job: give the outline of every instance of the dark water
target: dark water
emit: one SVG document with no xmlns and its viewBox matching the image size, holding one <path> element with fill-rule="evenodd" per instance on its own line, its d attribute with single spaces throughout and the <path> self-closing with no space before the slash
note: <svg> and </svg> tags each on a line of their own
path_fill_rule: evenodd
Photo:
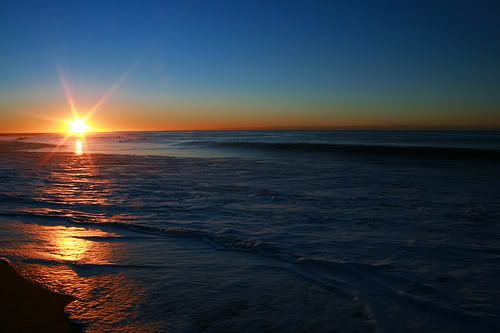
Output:
<svg viewBox="0 0 500 333">
<path fill-rule="evenodd" d="M 78 297 L 67 309 L 72 319 L 85 324 L 88 331 L 175 332 L 277 332 L 496 332 L 500 330 L 500 132 L 371 132 L 341 131 L 333 132 L 183 132 L 95 134 L 84 139 L 70 138 L 61 147 L 0 152 L 0 254 L 12 260 L 25 274 L 55 290 Z M 54 135 L 35 135 L 17 141 L 26 142 L 58 143 L 62 138 Z M 21 138 L 4 136 L 3 140 Z"/>
</svg>

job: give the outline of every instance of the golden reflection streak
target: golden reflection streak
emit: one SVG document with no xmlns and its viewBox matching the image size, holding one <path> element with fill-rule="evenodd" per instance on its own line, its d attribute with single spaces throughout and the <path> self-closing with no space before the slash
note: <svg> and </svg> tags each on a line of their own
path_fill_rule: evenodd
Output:
<svg viewBox="0 0 500 333">
<path fill-rule="evenodd" d="M 113 253 L 112 244 L 104 242 L 96 242 L 92 240 L 86 239 L 86 237 L 113 237 L 115 234 L 95 229 L 90 229 L 81 227 L 28 225 L 19 223 L 12 226 L 14 229 L 18 229 L 27 235 L 31 237 L 31 242 L 20 244 L 18 249 L 23 251 L 29 257 L 38 259 L 63 261 L 88 264 L 106 264 L 113 261 Z"/>
<path fill-rule="evenodd" d="M 137 313 L 133 310 L 136 305 L 142 302 L 143 293 L 138 285 L 135 285 L 124 273 L 88 274 L 79 274 L 73 266 L 63 265 L 43 265 L 35 263 L 19 266 L 21 273 L 30 280 L 40 283 L 52 291 L 74 296 L 77 300 L 67 305 L 66 310 L 73 319 L 80 320 L 90 323 L 99 319 L 98 328 L 105 331 L 112 331 L 118 325 L 128 320 Z M 48 260 L 59 260 L 84 265 L 112 265 L 119 262 L 119 258 L 124 258 L 121 246 L 115 243 L 93 241 L 92 237 L 118 237 L 118 235 L 96 229 L 77 227 L 53 226 L 42 226 L 35 224 L 28 224 L 17 222 L 8 227 L 29 236 L 30 241 L 13 243 L 12 253 L 17 254 L 22 253 L 24 258 Z M 157 332 L 152 324 L 137 322 L 127 327 L 129 332 Z"/>
<path fill-rule="evenodd" d="M 89 249 L 91 245 L 89 241 L 79 238 L 71 236 L 73 232 L 69 233 L 65 230 L 61 230 L 56 232 L 54 236 L 54 241 L 56 249 L 56 257 L 61 260 L 68 261 L 77 262 L 82 259 Z"/>
<path fill-rule="evenodd" d="M 92 160 L 92 155 L 85 152 L 87 148 L 86 142 L 83 138 L 82 143 L 82 155 L 78 155 L 78 150 L 74 151 L 72 155 L 62 154 L 54 158 L 54 163 L 52 164 L 49 179 L 51 180 L 50 185 L 44 185 L 39 191 L 40 196 L 38 200 L 43 201 L 59 203 L 70 205 L 76 204 L 81 205 L 109 205 L 108 198 L 112 193 L 111 184 L 110 180 L 98 177 L 99 173 L 99 166 Z"/>
<path fill-rule="evenodd" d="M 75 154 L 78 155 L 82 155 L 84 151 L 84 147 L 83 143 L 84 143 L 82 139 L 77 139 L 75 142 Z"/>
</svg>

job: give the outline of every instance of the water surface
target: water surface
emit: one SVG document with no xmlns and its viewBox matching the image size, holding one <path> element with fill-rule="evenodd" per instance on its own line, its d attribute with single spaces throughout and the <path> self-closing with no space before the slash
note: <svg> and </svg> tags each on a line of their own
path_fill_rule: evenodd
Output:
<svg viewBox="0 0 500 333">
<path fill-rule="evenodd" d="M 332 132 L 178 132 L 94 134 L 85 138 L 69 138 L 58 148 L 37 146 L 20 150 L 5 150 L 0 153 L 0 254 L 12 260 L 23 273 L 50 288 L 79 298 L 67 308 L 70 318 L 84 324 L 87 331 L 180 332 L 207 331 L 360 332 L 495 332 L 499 330 L 500 258 L 499 228 L 500 208 L 500 132 L 388 132 L 340 131 Z M 62 142 L 59 135 L 4 136 L 0 139 L 55 144 Z"/>
</svg>

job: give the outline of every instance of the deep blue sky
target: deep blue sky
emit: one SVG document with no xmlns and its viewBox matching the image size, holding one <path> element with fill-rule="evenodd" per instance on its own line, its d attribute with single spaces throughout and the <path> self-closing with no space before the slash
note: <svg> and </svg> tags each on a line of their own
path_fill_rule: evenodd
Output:
<svg viewBox="0 0 500 333">
<path fill-rule="evenodd" d="M 150 128 L 153 121 L 157 127 L 187 128 L 193 119 L 203 120 L 216 127 L 267 126 L 463 126 L 500 126 L 500 1 L 183 1 L 5 1 L 0 2 L 0 111 L 8 120 L 0 131 L 19 126 L 27 113 L 52 113 L 64 100 L 57 73 L 58 66 L 63 69 L 81 108 L 90 107 L 109 86 L 128 70 L 128 75 L 117 91 L 96 114 L 108 126 L 116 120 L 116 127 L 129 127 L 124 117 L 139 121 L 138 127 Z"/>
</svg>

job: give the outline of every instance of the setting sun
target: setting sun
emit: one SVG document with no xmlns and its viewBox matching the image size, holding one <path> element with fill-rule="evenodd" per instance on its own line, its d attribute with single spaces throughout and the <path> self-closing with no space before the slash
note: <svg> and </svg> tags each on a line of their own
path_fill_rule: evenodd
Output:
<svg viewBox="0 0 500 333">
<path fill-rule="evenodd" d="M 77 118 L 76 117 L 73 121 L 69 122 L 70 130 L 71 133 L 79 135 L 84 135 L 89 129 L 89 127 L 84 120 Z"/>
</svg>

